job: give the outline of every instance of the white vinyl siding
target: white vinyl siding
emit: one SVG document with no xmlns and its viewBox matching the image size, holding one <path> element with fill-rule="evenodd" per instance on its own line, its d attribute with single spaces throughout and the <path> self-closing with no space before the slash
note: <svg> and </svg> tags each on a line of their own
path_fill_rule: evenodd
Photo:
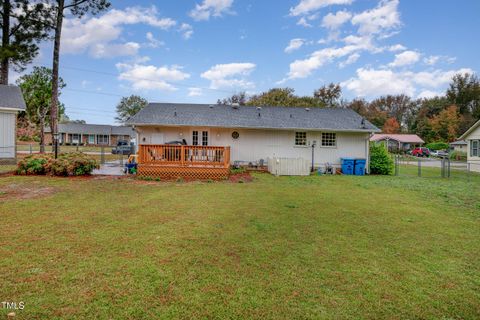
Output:
<svg viewBox="0 0 480 320">
<path fill-rule="evenodd" d="M 209 128 L 208 144 L 212 146 L 231 146 L 231 163 L 237 160 L 251 162 L 274 157 L 287 158 L 303 158 L 311 162 L 312 148 L 295 146 L 295 131 L 291 130 L 243 129 L 239 128 Z M 342 157 L 368 158 L 368 133 L 356 133 L 336 132 L 335 139 L 336 147 L 314 147 L 314 161 L 316 166 L 321 166 L 328 162 L 338 166 Z M 179 140 L 183 137 L 190 137 L 186 140 L 189 145 L 193 144 L 191 139 L 193 131 L 198 131 L 200 144 L 201 142 L 202 131 L 208 131 L 204 128 L 188 127 L 145 127 L 137 126 L 140 144 L 150 144 L 159 137 L 164 141 L 172 141 Z M 316 131 L 307 131 L 305 143 L 307 147 L 314 141 L 320 146 L 323 133 Z M 237 139 L 232 138 L 232 132 L 238 132 L 239 136 Z"/>
<path fill-rule="evenodd" d="M 0 111 L 0 159 L 15 159 L 15 138 L 16 130 L 15 126 L 16 122 L 16 113 L 4 112 Z"/>
</svg>

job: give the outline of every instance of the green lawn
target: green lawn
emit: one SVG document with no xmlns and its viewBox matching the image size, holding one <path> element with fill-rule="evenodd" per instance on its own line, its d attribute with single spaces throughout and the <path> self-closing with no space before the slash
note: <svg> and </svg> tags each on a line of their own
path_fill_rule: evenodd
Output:
<svg viewBox="0 0 480 320">
<path fill-rule="evenodd" d="M 25 309 L 17 311 L 17 319 L 155 319 L 159 318 L 282 319 L 479 319 L 480 313 L 480 177 L 474 175 L 469 183 L 463 178 L 447 179 L 400 177 L 355 177 L 349 176 L 275 177 L 257 174 L 252 183 L 173 183 L 130 180 L 32 177 L 0 177 L 0 216 L 3 222 L 0 237 L 0 300 L 25 302 Z M 0 308 L 0 318 L 10 311 Z"/>
</svg>

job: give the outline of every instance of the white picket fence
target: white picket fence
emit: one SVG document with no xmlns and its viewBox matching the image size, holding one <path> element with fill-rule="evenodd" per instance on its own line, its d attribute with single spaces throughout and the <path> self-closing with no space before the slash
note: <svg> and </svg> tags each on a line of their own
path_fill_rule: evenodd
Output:
<svg viewBox="0 0 480 320">
<path fill-rule="evenodd" d="M 280 176 L 306 176 L 310 174 L 310 166 L 308 161 L 302 158 L 267 158 L 268 167 L 268 171 L 272 174 Z"/>
</svg>

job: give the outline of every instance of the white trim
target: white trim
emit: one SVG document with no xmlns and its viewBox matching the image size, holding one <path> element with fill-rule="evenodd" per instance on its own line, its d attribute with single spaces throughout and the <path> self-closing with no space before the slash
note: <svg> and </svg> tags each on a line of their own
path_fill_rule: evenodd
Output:
<svg viewBox="0 0 480 320">
<path fill-rule="evenodd" d="M 480 120 L 479 120 L 471 126 L 465 133 L 460 136 L 458 140 L 465 140 L 467 136 L 479 126 L 480 126 Z"/>
</svg>

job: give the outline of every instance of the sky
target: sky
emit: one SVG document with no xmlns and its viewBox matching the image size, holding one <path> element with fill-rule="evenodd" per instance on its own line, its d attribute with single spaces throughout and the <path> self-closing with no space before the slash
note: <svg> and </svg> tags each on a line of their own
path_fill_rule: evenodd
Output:
<svg viewBox="0 0 480 320">
<path fill-rule="evenodd" d="M 480 0 L 281 0 L 184 0 L 180 1 L 114 0 L 110 9 L 95 16 L 87 16 L 77 19 L 67 16 L 64 24 L 60 63 L 60 75 L 67 85 L 59 99 L 65 104 L 67 115 L 72 119 L 79 119 L 98 124 L 114 124 L 115 108 L 121 97 L 136 94 L 144 97 L 150 102 L 211 103 L 241 91 L 254 94 L 276 87 L 291 87 L 299 95 L 311 95 L 315 89 L 332 82 L 341 84 L 344 98 L 349 99 L 360 97 L 370 100 L 385 94 L 406 94 L 415 98 L 436 96 L 443 93 L 454 74 L 460 72 L 477 73 L 480 69 L 478 32 L 480 25 Z M 33 65 L 51 66 L 51 43 L 42 43 L 40 53 Z"/>
</svg>

